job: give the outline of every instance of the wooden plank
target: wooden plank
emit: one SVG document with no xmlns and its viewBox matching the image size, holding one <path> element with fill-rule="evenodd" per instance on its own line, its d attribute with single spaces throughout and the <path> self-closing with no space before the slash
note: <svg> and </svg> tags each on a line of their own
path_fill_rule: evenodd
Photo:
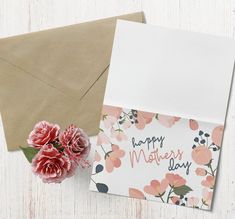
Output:
<svg viewBox="0 0 235 219">
<path fill-rule="evenodd" d="M 0 218 L 15 219 L 35 218 L 42 219 L 71 219 L 75 218 L 114 219 L 129 218 L 137 219 L 154 218 L 223 219 L 235 218 L 235 164 L 234 160 L 235 148 L 235 140 L 234 136 L 235 126 L 235 101 L 233 88 L 228 114 L 219 174 L 213 211 L 209 212 L 151 202 L 144 201 L 115 196 L 100 194 L 88 191 L 89 177 L 90 172 L 79 170 L 75 177 L 66 180 L 60 185 L 49 185 L 41 183 L 40 179 L 32 175 L 30 168 L 26 160 L 20 152 L 7 153 L 2 126 L 0 128 Z M 42 0 L 0 0 L 0 37 L 4 37 L 81 22 L 126 13 L 142 10 L 146 13 L 147 23 L 169 27 L 234 37 L 235 11 L 235 0 L 119 0 L 52 0 L 48 1 Z"/>
</svg>

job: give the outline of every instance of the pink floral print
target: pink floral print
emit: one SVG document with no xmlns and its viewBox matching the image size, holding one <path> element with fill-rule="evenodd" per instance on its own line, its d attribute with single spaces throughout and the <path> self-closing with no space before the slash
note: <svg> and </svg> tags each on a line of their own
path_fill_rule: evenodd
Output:
<svg viewBox="0 0 235 219">
<path fill-rule="evenodd" d="M 125 154 L 124 150 L 119 149 L 119 146 L 116 145 L 112 145 L 112 151 L 106 153 L 105 158 L 105 167 L 108 173 L 112 172 L 114 168 L 119 168 L 121 165 L 121 161 L 120 157 L 121 159 Z"/>
<path fill-rule="evenodd" d="M 206 187 L 212 189 L 214 188 L 215 180 L 215 178 L 213 176 L 209 175 L 208 175 L 205 180 L 202 181 L 201 184 Z"/>
<path fill-rule="evenodd" d="M 94 161 L 97 162 L 101 161 L 101 157 L 99 153 L 96 151 L 95 152 Z"/>
<path fill-rule="evenodd" d="M 140 190 L 133 188 L 129 188 L 129 197 L 141 199 L 145 199 L 145 197 L 143 193 L 143 192 L 140 191 Z"/>
<path fill-rule="evenodd" d="M 201 169 L 200 167 L 195 170 L 196 175 L 201 176 L 205 176 L 207 173 L 206 169 L 202 168 Z"/>
<path fill-rule="evenodd" d="M 222 126 L 218 126 L 215 128 L 214 129 L 212 133 L 212 139 L 213 143 L 219 147 L 221 147 L 223 134 L 224 130 L 224 127 Z"/>
<path fill-rule="evenodd" d="M 166 177 L 160 181 L 160 180 L 155 179 L 151 181 L 149 185 L 144 186 L 143 191 L 148 195 L 156 197 L 154 198 L 158 198 L 163 202 L 170 203 L 178 205 L 180 204 L 184 205 L 182 198 L 193 189 L 186 185 L 186 180 L 182 177 L 177 174 L 168 173 L 164 176 Z M 142 198 L 146 198 L 146 197 L 143 192 L 135 188 L 130 188 L 129 189 L 129 196 L 132 197 L 142 194 L 141 195 Z M 131 193 L 130 194 L 130 189 L 131 189 Z"/>
<path fill-rule="evenodd" d="M 170 198 L 172 203 L 176 205 L 179 205 L 181 201 L 180 197 L 176 196 L 171 196 L 171 198 Z"/>
<path fill-rule="evenodd" d="M 223 126 L 216 126 L 213 130 L 211 135 L 200 130 L 197 137 L 193 140 L 196 144 L 193 145 L 192 158 L 195 163 L 199 165 L 199 166 L 195 171 L 196 175 L 200 177 L 206 177 L 201 181 L 201 185 L 204 187 L 202 191 L 202 196 L 201 201 L 200 208 L 203 208 L 203 206 L 210 208 L 215 184 L 215 178 L 217 170 L 217 167 L 213 167 L 213 153 L 217 153 L 221 148 L 221 144 L 223 132 L 224 131 Z M 210 135 L 211 137 L 211 143 L 209 140 Z"/>
<path fill-rule="evenodd" d="M 107 129 L 111 128 L 116 122 L 117 120 L 118 119 L 112 116 L 104 116 L 103 119 L 104 117 L 103 121 L 104 119 L 104 125 L 106 129 Z"/>
<path fill-rule="evenodd" d="M 159 123 L 168 128 L 171 128 L 178 120 L 179 122 L 180 117 L 171 116 L 159 114 L 157 114 L 157 118 L 159 122 Z"/>
<path fill-rule="evenodd" d="M 144 187 L 144 191 L 149 194 L 152 195 L 159 197 L 163 195 L 164 194 L 166 189 L 168 186 L 168 181 L 167 179 L 163 179 L 160 183 L 158 180 L 153 180 L 149 183 L 151 184 Z"/>
<path fill-rule="evenodd" d="M 123 129 L 125 129 L 125 130 L 131 127 L 132 124 L 130 120 L 125 120 L 123 123 Z"/>
<path fill-rule="evenodd" d="M 189 125 L 190 129 L 195 131 L 196 130 L 199 128 L 198 122 L 196 120 L 190 119 L 189 121 Z"/>
<path fill-rule="evenodd" d="M 113 117 L 117 119 L 119 118 L 121 113 L 122 113 L 122 108 L 118 107 L 115 107 L 104 105 L 102 111 L 102 116 L 109 116 Z"/>
<path fill-rule="evenodd" d="M 136 128 L 140 129 L 144 129 L 146 125 L 150 123 L 151 121 L 152 123 L 152 120 L 155 114 L 153 113 L 146 112 L 140 111 L 138 111 L 137 114 L 137 120 L 135 124 Z"/>
<path fill-rule="evenodd" d="M 166 173 L 166 178 L 168 181 L 170 186 L 173 187 L 178 187 L 182 186 L 186 184 L 186 180 L 179 175 L 178 174 L 168 173 L 167 175 Z"/>
<path fill-rule="evenodd" d="M 192 152 L 192 158 L 197 164 L 201 165 L 205 165 L 209 163 L 211 161 L 212 157 L 212 153 L 207 147 L 203 145 L 198 145 L 200 146 L 195 147 Z"/>
<path fill-rule="evenodd" d="M 192 207 L 194 207 L 198 206 L 199 202 L 199 198 L 195 197 L 189 197 L 187 200 L 187 206 Z"/>
<path fill-rule="evenodd" d="M 204 188 L 202 192 L 202 204 L 208 206 L 210 208 L 213 195 L 213 192 L 208 190 L 209 189 Z"/>
<path fill-rule="evenodd" d="M 201 123 L 193 119 L 188 119 L 187 128 L 192 131 L 199 134 L 193 139 L 194 143 L 192 147 L 191 157 L 194 164 L 193 174 L 201 180 L 202 191 L 201 196 L 196 197 L 192 188 L 188 184 L 187 180 L 178 172 L 169 172 L 165 174 L 163 178 L 155 178 L 138 188 L 130 187 L 127 192 L 129 197 L 143 199 L 154 198 L 166 203 L 168 203 L 196 208 L 210 209 L 215 184 L 215 179 L 217 168 L 214 163 L 214 153 L 217 153 L 221 149 L 221 145 L 224 128 L 221 126 L 216 126 L 210 134 L 199 129 Z M 99 154 L 95 153 L 95 161 L 99 164 L 96 164 L 94 176 L 104 171 L 110 174 L 121 167 L 123 158 L 126 154 L 124 148 L 121 148 L 121 144 L 125 143 L 128 139 L 127 130 L 134 127 L 138 130 L 142 130 L 152 123 L 157 121 L 157 124 L 166 128 L 171 128 L 179 123 L 182 118 L 174 116 L 164 115 L 156 113 L 145 112 L 132 109 L 123 109 L 119 107 L 105 106 L 102 111 L 101 121 L 104 128 L 100 130 L 97 139 L 97 147 L 99 147 Z M 98 191 L 101 192 L 107 193 L 109 189 L 109 186 L 103 183 L 98 183 L 93 179 Z"/>
<path fill-rule="evenodd" d="M 100 130 L 100 131 L 97 137 L 97 145 L 108 144 L 110 143 L 109 139 L 106 134 L 105 134 L 103 130 Z"/>
<path fill-rule="evenodd" d="M 112 128 L 111 131 L 111 136 L 112 138 L 116 138 L 117 141 L 123 141 L 127 140 L 127 137 L 123 131 L 124 130 L 118 129 L 116 129 L 116 130 Z"/>
</svg>

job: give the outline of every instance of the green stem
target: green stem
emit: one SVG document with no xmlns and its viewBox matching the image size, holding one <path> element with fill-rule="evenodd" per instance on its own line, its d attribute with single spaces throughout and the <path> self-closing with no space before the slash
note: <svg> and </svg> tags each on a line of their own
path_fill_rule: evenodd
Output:
<svg viewBox="0 0 235 219">
<path fill-rule="evenodd" d="M 91 178 L 92 182 L 95 184 L 97 183 Z"/>
<path fill-rule="evenodd" d="M 161 199 L 164 204 L 165 202 L 162 197 L 161 195 L 160 198 Z"/>
<path fill-rule="evenodd" d="M 214 176 L 209 172 L 207 170 L 207 174 L 212 175 L 210 176 Z"/>
<path fill-rule="evenodd" d="M 120 126 L 118 122 L 116 122 L 118 126 L 119 131 L 120 130 Z"/>
<path fill-rule="evenodd" d="M 214 170 L 212 168 L 211 162 L 209 166 L 209 167 L 211 171 L 211 174 L 214 178 Z"/>
<path fill-rule="evenodd" d="M 169 203 L 170 196 L 173 191 L 173 189 L 171 188 L 168 194 L 167 199 L 167 203 Z"/>
<path fill-rule="evenodd" d="M 200 208 L 202 209 L 202 208 L 204 204 L 202 199 L 202 203 Z"/>
<path fill-rule="evenodd" d="M 127 113 L 123 111 L 124 115 L 129 117 L 129 115 L 130 111 L 127 115 Z"/>
<path fill-rule="evenodd" d="M 104 146 L 100 145 L 104 153 L 106 154 L 106 152 L 103 147 Z"/>
</svg>

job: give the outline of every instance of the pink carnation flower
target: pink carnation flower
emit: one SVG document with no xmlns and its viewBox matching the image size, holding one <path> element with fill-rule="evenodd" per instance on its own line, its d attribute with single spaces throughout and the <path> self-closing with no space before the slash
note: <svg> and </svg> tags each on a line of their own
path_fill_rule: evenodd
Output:
<svg viewBox="0 0 235 219">
<path fill-rule="evenodd" d="M 60 134 L 59 139 L 62 146 L 63 148 L 64 146 L 64 152 L 68 155 L 71 160 L 78 164 L 79 163 L 81 159 L 85 159 L 87 156 L 90 150 L 90 142 L 88 137 L 86 133 L 81 129 L 73 125 L 70 125 L 67 129 Z"/>
<path fill-rule="evenodd" d="M 43 182 L 48 183 L 59 183 L 63 181 L 66 177 L 73 175 L 74 172 L 76 168 L 76 166 L 72 165 L 72 164 L 68 157 L 58 151 L 52 144 L 47 144 L 49 145 L 44 145 L 40 150 L 35 156 L 32 161 L 32 168 L 33 172 L 41 178 L 42 178 Z"/>
<path fill-rule="evenodd" d="M 31 132 L 27 140 L 28 144 L 38 149 L 39 149 L 43 146 L 56 140 L 57 139 L 59 134 L 60 128 L 57 124 L 52 124 L 45 121 L 40 121 L 42 122 L 37 123 L 34 128 Z"/>
</svg>

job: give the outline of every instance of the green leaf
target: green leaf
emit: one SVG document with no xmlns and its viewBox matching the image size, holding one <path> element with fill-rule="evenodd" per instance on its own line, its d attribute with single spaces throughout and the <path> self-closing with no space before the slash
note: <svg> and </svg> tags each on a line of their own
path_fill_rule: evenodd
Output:
<svg viewBox="0 0 235 219">
<path fill-rule="evenodd" d="M 176 195 L 180 195 L 184 196 L 185 195 L 189 192 L 193 190 L 188 186 L 186 185 L 182 185 L 184 186 L 176 187 L 174 188 L 173 191 Z"/>
<path fill-rule="evenodd" d="M 52 142 L 53 146 L 57 149 L 59 149 L 61 146 L 62 145 L 57 142 Z"/>
<path fill-rule="evenodd" d="M 31 164 L 32 160 L 36 154 L 37 154 L 39 150 L 32 147 L 20 147 L 28 161 L 29 161 Z"/>
</svg>

